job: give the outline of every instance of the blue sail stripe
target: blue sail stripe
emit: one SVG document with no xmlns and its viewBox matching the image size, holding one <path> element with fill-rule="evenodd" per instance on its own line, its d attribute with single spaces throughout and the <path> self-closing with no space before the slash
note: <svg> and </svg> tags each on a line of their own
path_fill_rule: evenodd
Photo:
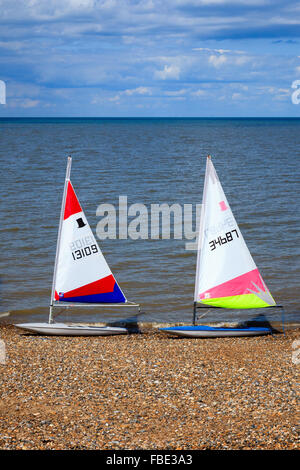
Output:
<svg viewBox="0 0 300 470">
<path fill-rule="evenodd" d="M 116 281 L 113 292 L 109 292 L 105 293 L 88 295 L 72 297 L 60 297 L 59 302 L 69 302 L 92 303 L 125 303 L 126 299 Z"/>
</svg>

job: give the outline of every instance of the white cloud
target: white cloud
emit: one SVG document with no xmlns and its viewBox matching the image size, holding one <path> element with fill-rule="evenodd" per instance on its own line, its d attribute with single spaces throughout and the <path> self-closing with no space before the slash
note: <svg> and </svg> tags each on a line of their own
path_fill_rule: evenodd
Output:
<svg viewBox="0 0 300 470">
<path fill-rule="evenodd" d="M 268 86 L 264 87 L 259 87 L 259 90 L 263 91 L 265 93 L 272 95 L 272 99 L 274 100 L 283 101 L 289 98 L 291 91 L 289 88 L 284 88 L 273 86 Z"/>
<path fill-rule="evenodd" d="M 25 99 L 21 105 L 24 108 L 29 108 L 36 107 L 40 102 L 39 100 Z"/>
<path fill-rule="evenodd" d="M 108 98 L 108 101 L 113 102 L 119 102 L 120 100 L 120 95 L 118 94 L 113 97 Z"/>
<path fill-rule="evenodd" d="M 37 106 L 41 103 L 40 102 L 39 100 L 33 100 L 29 98 L 24 98 L 26 99 L 15 99 L 9 100 L 7 104 L 8 106 L 13 108 L 17 107 L 26 108 L 32 108 Z"/>
<path fill-rule="evenodd" d="M 17 99 L 22 98 L 22 99 L 30 97 L 31 98 L 36 98 L 40 96 L 42 92 L 43 91 L 41 87 L 34 84 L 26 83 L 22 83 L 15 81 L 10 81 L 9 84 L 7 92 L 8 97 L 12 99 Z"/>
<path fill-rule="evenodd" d="M 144 95 L 146 94 L 151 95 L 151 90 L 149 88 L 145 87 L 138 87 L 134 89 L 128 89 L 123 92 L 122 93 L 126 95 L 130 96 L 135 94 Z"/>
<path fill-rule="evenodd" d="M 251 58 L 245 55 L 244 55 L 242 56 L 241 56 L 234 58 L 234 64 L 236 65 L 240 65 L 238 66 L 246 64 L 250 59 Z"/>
<path fill-rule="evenodd" d="M 24 2 L 13 0 L 3 0 L 0 2 L 2 17 L 7 19 L 16 18 L 30 19 L 39 20 L 58 19 L 65 16 L 74 14 L 91 12 L 96 5 L 95 0 L 31 0 Z"/>
<path fill-rule="evenodd" d="M 120 103 L 123 97 L 130 97 L 136 95 L 151 95 L 152 93 L 151 89 L 147 87 L 143 87 L 142 86 L 132 89 L 127 89 L 123 91 L 119 91 L 116 95 L 112 96 L 100 95 L 98 94 L 94 95 L 90 103 L 94 105 L 97 105 L 106 101 L 117 104 L 121 104 Z"/>
<path fill-rule="evenodd" d="M 20 41 L 0 41 L 0 48 L 11 50 L 19 50 L 23 47 L 23 43 Z"/>
<path fill-rule="evenodd" d="M 181 90 L 169 91 L 168 90 L 163 93 L 167 96 L 174 97 L 176 97 L 181 96 L 186 94 L 188 90 L 186 89 L 179 89 Z"/>
<path fill-rule="evenodd" d="M 218 68 L 225 64 L 227 62 L 227 58 L 225 55 L 221 54 L 222 55 L 213 55 L 209 56 L 209 63 L 213 65 L 216 68 Z"/>
<path fill-rule="evenodd" d="M 163 80 L 172 79 L 179 79 L 180 75 L 180 70 L 179 66 L 175 65 L 165 65 L 163 70 L 155 72 L 155 78 Z"/>
<path fill-rule="evenodd" d="M 232 100 L 240 100 L 242 97 L 241 93 L 233 93 L 232 96 Z"/>
<path fill-rule="evenodd" d="M 180 98 L 190 102 L 191 106 L 173 108 L 171 113 L 204 112 L 204 107 L 199 107 L 199 102 L 205 103 L 211 100 L 210 114 L 219 109 L 212 105 L 223 96 L 231 105 L 250 94 L 257 106 L 266 106 L 259 98 L 265 93 L 265 101 L 271 103 L 275 96 L 283 100 L 292 77 L 300 79 L 299 50 L 286 40 L 275 45 L 267 35 L 271 34 L 276 39 L 282 34 L 296 39 L 297 33 L 295 25 L 298 17 L 285 7 L 267 0 L 180 0 L 160 2 L 156 0 L 0 0 L 1 16 L 0 20 L 1 30 L 0 52 L 1 56 L 1 79 L 7 83 L 7 94 L 14 106 L 32 108 L 32 114 L 43 109 L 48 101 L 57 103 L 57 107 L 73 113 L 77 105 L 78 113 L 88 111 L 88 105 L 94 112 L 96 104 L 101 104 L 101 113 L 112 109 L 116 103 L 121 103 L 122 112 L 129 112 L 136 106 L 159 110 L 163 106 L 171 107 Z M 269 91 L 258 90 L 257 86 L 270 84 Z M 235 8 L 242 3 L 244 8 Z M 248 5 L 259 5 L 254 9 Z"/>
<path fill-rule="evenodd" d="M 206 91 L 202 89 L 198 89 L 198 90 L 192 93 L 192 95 L 199 97 L 206 95 L 207 95 L 207 91 Z"/>
<path fill-rule="evenodd" d="M 191 50 L 196 51 L 205 52 L 223 54 L 227 53 L 236 54 L 244 54 L 244 51 L 240 50 L 222 49 L 209 48 L 203 47 L 199 47 L 201 48 L 194 48 Z"/>
</svg>

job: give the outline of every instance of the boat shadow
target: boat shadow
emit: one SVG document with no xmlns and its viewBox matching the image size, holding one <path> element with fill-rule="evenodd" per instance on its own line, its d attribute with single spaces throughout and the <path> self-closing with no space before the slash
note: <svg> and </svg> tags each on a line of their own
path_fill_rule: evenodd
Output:
<svg viewBox="0 0 300 470">
<path fill-rule="evenodd" d="M 122 319 L 110 322 L 107 323 L 106 326 L 113 327 L 120 327 L 127 328 L 128 332 L 128 333 L 133 334 L 142 333 L 142 330 L 140 329 L 139 322 L 139 317 L 143 314 L 145 314 L 145 312 L 139 312 L 139 313 L 133 316 L 126 317 Z"/>
<path fill-rule="evenodd" d="M 279 329 L 274 327 L 263 313 L 259 313 L 248 320 L 238 323 L 237 328 L 259 327 L 262 327 L 269 328 L 271 332 L 271 334 L 278 334 L 282 333 Z"/>
</svg>

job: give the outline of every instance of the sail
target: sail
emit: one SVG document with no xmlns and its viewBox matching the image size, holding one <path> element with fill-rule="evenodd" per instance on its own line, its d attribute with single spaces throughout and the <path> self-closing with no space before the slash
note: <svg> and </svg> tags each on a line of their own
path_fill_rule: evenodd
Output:
<svg viewBox="0 0 300 470">
<path fill-rule="evenodd" d="M 227 308 L 246 309 L 273 306 L 275 302 L 266 285 L 249 251 L 231 210 L 210 157 L 207 157 L 207 163 L 203 195 L 201 219 L 198 243 L 198 252 L 194 302 L 219 307 Z"/>
<path fill-rule="evenodd" d="M 126 302 L 126 298 L 119 287 L 97 243 L 78 200 L 70 180 L 66 180 L 66 191 L 64 209 L 61 222 L 61 227 L 56 271 L 55 278 L 54 300 L 62 302 L 105 303 L 119 303 Z"/>
</svg>

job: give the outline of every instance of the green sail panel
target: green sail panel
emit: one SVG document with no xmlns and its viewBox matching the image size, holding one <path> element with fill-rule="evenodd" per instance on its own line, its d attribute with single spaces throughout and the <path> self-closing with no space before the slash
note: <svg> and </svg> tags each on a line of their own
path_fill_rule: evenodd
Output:
<svg viewBox="0 0 300 470">
<path fill-rule="evenodd" d="M 225 308 L 232 309 L 247 309 L 268 307 L 271 305 L 258 297 L 254 294 L 245 294 L 243 295 L 232 296 L 226 297 L 222 297 L 213 299 L 203 300 L 199 303 L 212 306 Z"/>
</svg>

